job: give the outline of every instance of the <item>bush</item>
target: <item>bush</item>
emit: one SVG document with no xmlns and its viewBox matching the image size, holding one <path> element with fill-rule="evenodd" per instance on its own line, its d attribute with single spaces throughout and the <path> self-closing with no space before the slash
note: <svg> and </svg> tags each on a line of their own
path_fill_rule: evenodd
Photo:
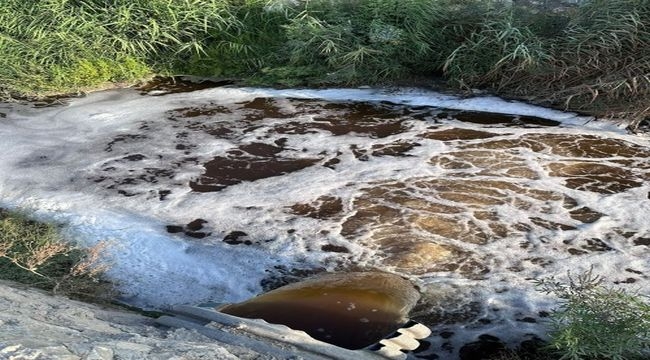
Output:
<svg viewBox="0 0 650 360">
<path fill-rule="evenodd" d="M 550 345 L 562 354 L 561 359 L 586 360 L 602 359 L 615 360 L 647 359 L 650 355 L 650 303 L 646 297 L 602 285 L 602 278 L 593 275 L 591 270 L 575 277 L 570 276 L 567 283 L 557 281 L 553 278 L 538 281 L 538 285 L 542 291 L 558 296 L 561 301 L 561 306 L 552 313 L 551 322 Z"/>
<path fill-rule="evenodd" d="M 0 279 L 18 282 L 62 294 L 89 299 L 107 299 L 114 295 L 114 288 L 101 277 L 107 266 L 99 260 L 106 247 L 106 243 L 101 243 L 93 248 L 82 250 L 65 243 L 55 225 L 37 222 L 33 221 L 22 215 L 0 209 Z"/>
</svg>

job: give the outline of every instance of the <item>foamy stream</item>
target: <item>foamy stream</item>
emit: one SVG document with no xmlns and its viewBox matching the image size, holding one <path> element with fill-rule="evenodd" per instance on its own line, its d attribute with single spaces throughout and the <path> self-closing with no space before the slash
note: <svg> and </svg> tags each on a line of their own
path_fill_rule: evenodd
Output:
<svg viewBox="0 0 650 360">
<path fill-rule="evenodd" d="M 287 279 L 321 271 L 376 269 L 405 275 L 420 286 L 424 299 L 413 316 L 434 328 L 431 351 L 455 355 L 460 344 L 487 333 L 509 343 L 543 331 L 543 319 L 556 300 L 535 290 L 533 279 L 579 273 L 591 267 L 609 283 L 650 295 L 650 140 L 630 134 L 610 123 L 491 97 L 465 99 L 419 90 L 334 89 L 330 90 L 282 90 L 224 87 L 187 92 L 141 91 L 133 89 L 105 91 L 49 107 L 0 103 L 0 207 L 19 209 L 63 223 L 66 234 L 86 247 L 105 240 L 110 243 L 110 276 L 121 285 L 126 301 L 138 306 L 158 308 L 173 304 L 241 301 Z"/>
</svg>

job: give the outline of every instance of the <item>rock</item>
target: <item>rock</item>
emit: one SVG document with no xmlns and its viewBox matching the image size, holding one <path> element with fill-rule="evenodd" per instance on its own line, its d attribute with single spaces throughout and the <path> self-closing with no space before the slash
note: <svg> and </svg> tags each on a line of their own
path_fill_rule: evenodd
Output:
<svg viewBox="0 0 650 360">
<path fill-rule="evenodd" d="M 154 319 L 117 308 L 112 308 L 71 300 L 64 297 L 51 295 L 39 290 L 29 289 L 21 285 L 0 281 L 0 359 L 54 359 L 73 360 L 84 359 L 101 360 L 124 359 L 222 359 L 226 360 L 249 359 L 273 359 L 273 357 L 256 350 L 235 345 L 221 343 L 206 337 L 193 330 L 181 329 L 162 329 L 155 325 Z"/>
<path fill-rule="evenodd" d="M 85 360 L 112 360 L 114 357 L 114 353 L 112 349 L 102 346 L 95 346 L 86 357 Z"/>
<path fill-rule="evenodd" d="M 504 353 L 506 350 L 505 344 L 498 338 L 487 334 L 484 334 L 479 336 L 478 340 L 464 345 L 459 351 L 459 358 L 462 360 L 473 360 L 492 359 L 497 358 L 498 355 Z"/>
</svg>

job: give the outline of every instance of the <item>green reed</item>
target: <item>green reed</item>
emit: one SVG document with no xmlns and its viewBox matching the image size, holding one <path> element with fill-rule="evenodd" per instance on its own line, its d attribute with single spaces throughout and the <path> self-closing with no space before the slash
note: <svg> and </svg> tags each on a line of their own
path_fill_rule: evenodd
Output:
<svg viewBox="0 0 650 360">
<path fill-rule="evenodd" d="M 0 10 L 0 94 L 19 96 L 81 91 L 100 87 L 104 84 L 131 83 L 155 74 L 182 74 L 241 79 L 249 83 L 292 86 L 383 84 L 443 77 L 453 87 L 460 89 L 483 88 L 501 95 L 525 98 L 539 103 L 606 116 L 626 117 L 640 123 L 650 112 L 646 99 L 650 94 L 650 2 L 646 0 L 586 0 L 580 5 L 558 13 L 540 7 L 512 5 L 496 0 L 88 0 L 45 0 L 36 2 L 3 0 Z"/>
</svg>

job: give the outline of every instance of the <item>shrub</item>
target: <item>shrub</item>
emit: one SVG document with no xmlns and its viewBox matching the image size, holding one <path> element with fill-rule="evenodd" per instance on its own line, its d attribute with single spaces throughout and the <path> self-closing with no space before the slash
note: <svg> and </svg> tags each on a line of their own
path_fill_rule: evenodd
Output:
<svg viewBox="0 0 650 360">
<path fill-rule="evenodd" d="M 650 354 L 650 303 L 646 297 L 602 285 L 602 279 L 590 270 L 574 277 L 569 274 L 567 283 L 557 281 L 553 278 L 541 280 L 538 285 L 542 291 L 558 296 L 561 301 L 561 306 L 552 313 L 551 322 L 550 345 L 562 354 L 561 359 L 581 360 L 608 359 L 614 360 L 647 359 Z"/>
</svg>

